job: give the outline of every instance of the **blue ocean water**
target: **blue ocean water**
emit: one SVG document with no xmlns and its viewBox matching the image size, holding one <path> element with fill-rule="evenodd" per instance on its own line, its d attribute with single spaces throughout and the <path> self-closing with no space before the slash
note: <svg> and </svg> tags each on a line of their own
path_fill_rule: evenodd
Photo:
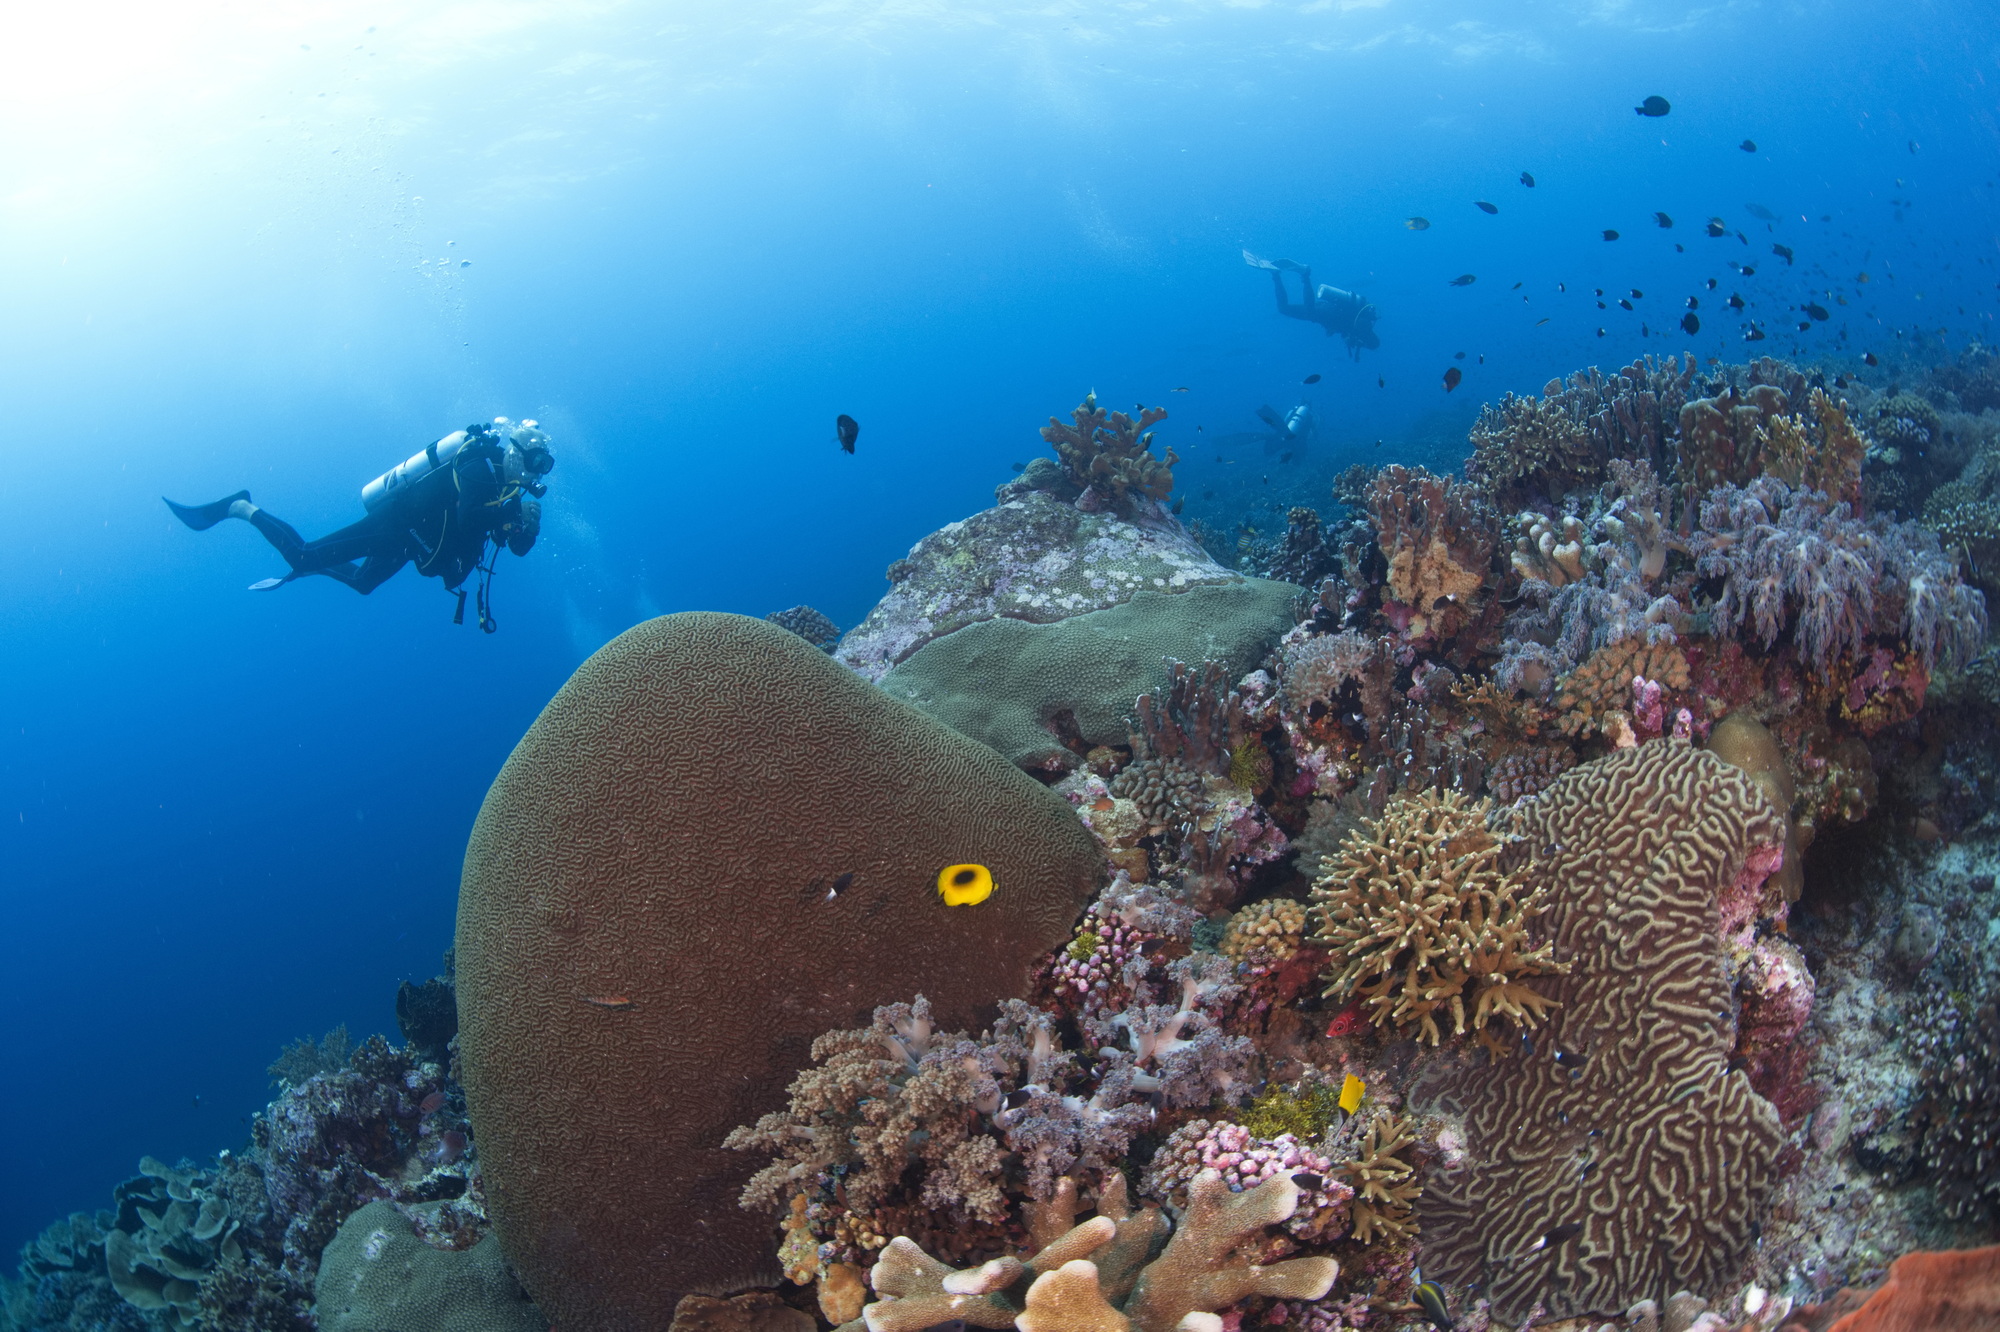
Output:
<svg viewBox="0 0 2000 1332">
<path fill-rule="evenodd" d="M 884 567 L 1043 450 L 1035 427 L 1094 387 L 1109 403 L 1165 403 L 1187 514 L 1224 529 L 1327 494 L 1330 473 L 1351 460 L 1455 463 L 1479 402 L 1648 353 L 1928 362 L 1992 334 L 2000 227 L 1999 52 L 1985 5 L 1327 4 L 334 4 L 68 7 L 24 22 L 0 102 L 0 357 L 10 519 L 0 533 L 0 1006 L 8 1041 L 0 1119 L 0 1253 L 68 1210 L 100 1206 L 141 1155 L 201 1157 L 242 1142 L 281 1044 L 335 1026 L 392 1031 L 396 982 L 433 975 L 449 939 L 460 854 L 486 784 L 547 697 L 588 653 L 642 617 L 696 607 L 758 614 L 807 602 L 849 626 L 882 592 Z M 359 486 L 448 429 L 499 415 L 539 419 L 558 452 L 542 544 L 496 578 L 497 635 L 451 625 L 451 600 L 409 570 L 366 599 L 323 579 L 251 595 L 283 563 L 244 525 L 192 534 L 158 500 L 205 501 L 242 487 L 311 536 L 359 517 Z M 1296 259 L 1378 305 L 1382 347 L 1353 361 L 1313 327 L 1281 320 L 1241 250 Z M 1230 437 L 1303 400 L 1322 422 L 1313 451 L 1289 464 Z M 833 441 L 839 412 L 862 423 L 853 457 Z M 1701 300 L 1699 334 L 1680 332 L 1688 295 Z M 1672 114 L 1634 115 L 1656 93 Z"/>
</svg>

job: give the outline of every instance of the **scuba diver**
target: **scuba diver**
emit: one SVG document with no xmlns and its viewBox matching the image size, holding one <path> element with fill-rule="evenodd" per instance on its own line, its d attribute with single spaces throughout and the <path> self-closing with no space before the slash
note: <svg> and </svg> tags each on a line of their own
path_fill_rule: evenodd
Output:
<svg viewBox="0 0 2000 1332">
<path fill-rule="evenodd" d="M 1341 335 L 1351 358 L 1358 360 L 1361 349 L 1376 349 L 1381 345 L 1374 329 L 1377 312 L 1375 307 L 1361 296 L 1330 285 L 1314 285 L 1309 267 L 1287 259 L 1265 260 L 1245 250 L 1243 256 L 1246 264 L 1271 272 L 1278 311 L 1281 315 L 1319 324 L 1328 336 Z M 1301 275 L 1302 299 L 1296 305 L 1290 301 L 1283 275 L 1287 271 Z"/>
<path fill-rule="evenodd" d="M 462 585 L 475 570 L 483 574 L 476 602 L 481 629 L 490 634 L 498 627 L 490 612 L 490 582 L 494 569 L 487 556 L 489 543 L 525 557 L 538 537 L 545 477 L 555 465 L 548 438 L 531 419 L 515 424 L 502 417 L 491 425 L 475 424 L 442 438 L 362 487 L 363 519 L 310 542 L 292 526 L 252 503 L 247 489 L 203 506 L 163 501 L 188 527 L 202 532 L 231 517 L 247 521 L 288 561 L 290 572 L 252 584 L 251 591 L 271 590 L 305 575 L 326 575 L 366 596 L 409 562 L 458 596 L 454 624 L 463 622 L 466 594 Z"/>
</svg>

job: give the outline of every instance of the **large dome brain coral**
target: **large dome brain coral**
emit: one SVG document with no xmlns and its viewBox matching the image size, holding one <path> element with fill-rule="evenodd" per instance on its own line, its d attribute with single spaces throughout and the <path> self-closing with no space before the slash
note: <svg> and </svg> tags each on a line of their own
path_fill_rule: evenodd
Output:
<svg viewBox="0 0 2000 1332">
<path fill-rule="evenodd" d="M 978 1028 L 985 1005 L 1025 991 L 1031 962 L 1063 941 L 1100 877 L 1102 855 L 1066 804 L 996 754 L 891 699 L 790 632 L 747 617 L 688 612 L 634 627 L 588 660 L 555 696 L 509 758 L 484 801 L 466 856 L 456 934 L 463 1079 L 484 1165 L 485 1190 L 508 1257 L 541 1309 L 565 1332 L 666 1328 L 679 1296 L 777 1280 L 773 1229 L 736 1201 L 753 1162 L 719 1147 L 728 1130 L 777 1106 L 820 1032 L 865 1024 L 874 1006 L 921 990 L 947 1028 Z M 997 887 L 978 905 L 946 906 L 935 886 L 940 869 L 957 863 L 988 866 Z"/>
</svg>

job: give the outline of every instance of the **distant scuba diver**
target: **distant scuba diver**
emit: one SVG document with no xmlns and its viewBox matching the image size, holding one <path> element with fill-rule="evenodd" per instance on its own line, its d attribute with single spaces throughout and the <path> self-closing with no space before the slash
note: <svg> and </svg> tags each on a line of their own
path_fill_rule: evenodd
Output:
<svg viewBox="0 0 2000 1332">
<path fill-rule="evenodd" d="M 270 590 L 308 574 L 328 576 L 366 595 L 412 561 L 422 576 L 437 577 L 458 597 L 454 623 L 463 623 L 466 593 L 461 584 L 475 571 L 482 573 L 477 603 L 480 628 L 491 634 L 497 627 L 490 610 L 489 542 L 524 557 L 537 541 L 541 516 L 539 498 L 548 491 L 543 479 L 555 465 L 548 438 L 531 419 L 515 424 L 498 417 L 492 425 L 474 424 L 442 438 L 363 487 L 364 518 L 317 540 L 306 541 L 291 525 L 253 504 L 247 489 L 205 505 L 182 505 L 166 499 L 169 509 L 193 530 L 207 530 L 229 517 L 248 521 L 288 561 L 290 573 L 251 584 L 251 590 Z"/>
<path fill-rule="evenodd" d="M 1245 250 L 1242 255 L 1247 265 L 1271 272 L 1278 311 L 1281 315 L 1319 324 L 1328 336 L 1338 335 L 1343 338 L 1351 358 L 1358 360 L 1361 349 L 1379 349 L 1380 341 L 1374 330 L 1377 309 L 1361 296 L 1330 285 L 1314 285 L 1309 267 L 1287 259 L 1265 260 Z M 1283 277 L 1285 271 L 1300 274 L 1302 285 L 1302 299 L 1296 305 L 1290 300 Z"/>
</svg>

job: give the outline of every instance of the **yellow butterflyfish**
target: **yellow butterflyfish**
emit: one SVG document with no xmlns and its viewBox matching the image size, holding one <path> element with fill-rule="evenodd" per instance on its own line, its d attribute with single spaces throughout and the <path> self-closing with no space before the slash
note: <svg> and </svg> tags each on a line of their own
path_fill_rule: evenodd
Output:
<svg viewBox="0 0 2000 1332">
<path fill-rule="evenodd" d="M 1365 1090 L 1365 1082 L 1350 1073 L 1344 1080 L 1338 1103 L 1342 1111 L 1352 1115 L 1357 1110 L 1362 1101 Z"/>
<path fill-rule="evenodd" d="M 937 888 L 945 905 L 950 906 L 976 905 L 984 901 L 994 892 L 995 885 L 991 871 L 983 865 L 971 864 L 946 866 L 938 875 Z"/>
</svg>

